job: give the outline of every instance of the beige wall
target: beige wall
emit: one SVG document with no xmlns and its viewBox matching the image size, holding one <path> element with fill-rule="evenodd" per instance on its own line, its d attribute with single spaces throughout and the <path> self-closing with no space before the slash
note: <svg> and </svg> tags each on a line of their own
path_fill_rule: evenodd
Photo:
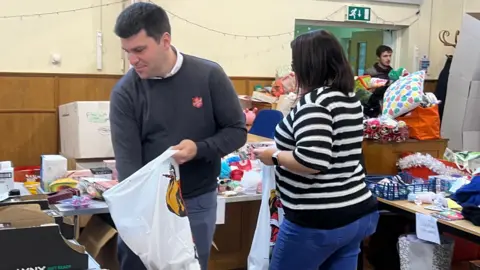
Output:
<svg viewBox="0 0 480 270">
<path fill-rule="evenodd" d="M 118 2 L 120 0 L 88 0 L 76 1 L 54 0 L 43 1 L 35 0 L 18 0 L 14 1 L 0 1 L 0 71 L 13 72 L 43 72 L 66 73 L 96 73 L 121 74 L 122 56 L 119 42 L 112 31 L 116 16 L 123 8 L 122 3 L 100 8 L 94 8 L 72 12 L 55 14 L 55 12 L 89 7 L 96 5 Z M 96 31 L 102 31 L 104 35 L 103 42 L 103 70 L 99 72 L 96 68 Z M 60 66 L 50 65 L 51 54 L 58 54 L 63 58 Z M 1 17 L 28 14 L 49 13 L 53 11 L 53 15 L 7 18 Z"/>
<path fill-rule="evenodd" d="M 55 15 L 5 19 L 1 16 L 61 11 L 115 2 L 119 0 L 91 0 L 73 1 L 51 0 L 46 1 L 30 0 L 0 1 L 0 33 L 2 33 L 0 71 L 27 72 L 92 73 L 123 74 L 122 66 L 123 56 L 118 39 L 112 32 L 115 19 L 124 4 L 113 4 L 106 7 Z M 344 21 L 346 1 L 281 0 L 154 0 L 169 11 L 198 24 L 221 31 L 241 35 L 268 35 L 293 31 L 295 19 Z M 205 30 L 174 16 L 171 16 L 174 43 L 180 50 L 216 61 L 223 65 L 230 76 L 274 76 L 276 68 L 290 64 L 290 53 L 288 43 L 292 39 L 292 35 L 255 39 L 236 38 Z M 480 11 L 480 0 L 425 0 L 421 10 L 421 16 L 410 26 L 402 31 L 400 65 L 411 69 L 415 63 L 415 46 L 420 54 L 428 54 L 432 63 L 430 71 L 431 78 L 435 78 L 445 62 L 444 54 L 453 52 L 451 48 L 444 47 L 438 40 L 438 32 L 444 29 L 453 32 L 459 28 L 463 12 Z M 371 7 L 376 15 L 372 15 L 372 23 L 408 26 L 415 19 L 397 22 L 414 14 L 419 8 L 411 5 L 388 5 L 365 1 L 354 3 Z M 96 71 L 96 31 L 103 32 L 103 71 Z M 50 65 L 50 56 L 53 52 L 62 55 L 62 66 Z"/>
</svg>

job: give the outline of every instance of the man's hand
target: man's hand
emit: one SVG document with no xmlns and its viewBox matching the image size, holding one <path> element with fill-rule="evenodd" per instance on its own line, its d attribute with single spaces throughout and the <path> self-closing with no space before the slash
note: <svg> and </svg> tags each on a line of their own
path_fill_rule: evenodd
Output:
<svg viewBox="0 0 480 270">
<path fill-rule="evenodd" d="M 173 150 L 178 150 L 178 152 L 173 155 L 174 160 L 180 165 L 185 163 L 193 159 L 197 154 L 197 147 L 196 143 L 191 140 L 183 140 L 177 145 L 172 147 Z"/>
</svg>

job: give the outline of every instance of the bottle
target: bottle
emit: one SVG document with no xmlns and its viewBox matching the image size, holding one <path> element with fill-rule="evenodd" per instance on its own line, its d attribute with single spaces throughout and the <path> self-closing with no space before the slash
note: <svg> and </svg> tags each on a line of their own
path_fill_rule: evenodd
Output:
<svg viewBox="0 0 480 270">
<path fill-rule="evenodd" d="M 430 61 L 426 55 L 424 55 L 420 61 L 420 70 L 424 70 L 427 73 L 430 63 Z"/>
</svg>

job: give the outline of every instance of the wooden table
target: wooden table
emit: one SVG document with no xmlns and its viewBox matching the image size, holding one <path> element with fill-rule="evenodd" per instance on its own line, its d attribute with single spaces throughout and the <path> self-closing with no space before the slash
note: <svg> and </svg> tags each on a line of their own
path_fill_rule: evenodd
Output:
<svg viewBox="0 0 480 270">
<path fill-rule="evenodd" d="M 272 139 L 264 137 L 259 136 L 252 134 L 248 134 L 247 137 L 247 142 L 251 143 L 260 142 L 265 142 L 272 141 Z"/>
<path fill-rule="evenodd" d="M 476 243 L 480 245 L 480 227 L 473 225 L 470 221 L 464 220 L 453 221 L 449 221 L 438 219 L 437 223 L 440 231 L 447 232 L 452 234 L 466 239 Z M 403 201 L 391 201 L 380 198 L 376 198 L 380 204 L 380 208 L 394 212 L 406 214 L 410 216 L 414 215 L 416 213 L 430 214 L 434 212 L 424 209 L 425 205 L 418 206 L 415 203 L 402 200 Z"/>
</svg>

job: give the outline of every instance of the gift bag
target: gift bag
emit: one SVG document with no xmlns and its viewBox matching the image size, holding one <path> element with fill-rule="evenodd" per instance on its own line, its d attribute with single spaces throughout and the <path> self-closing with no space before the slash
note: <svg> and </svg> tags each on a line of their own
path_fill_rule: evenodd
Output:
<svg viewBox="0 0 480 270">
<path fill-rule="evenodd" d="M 356 96 L 362 103 L 363 104 L 367 104 L 368 100 L 372 94 L 369 89 L 369 83 L 371 79 L 371 76 L 367 75 L 363 76 L 361 76 L 355 77 L 355 85 L 354 92 Z"/>
<path fill-rule="evenodd" d="M 103 195 L 109 207 L 110 213 L 120 236 L 125 243 L 142 261 L 148 270 L 200 270 L 198 259 L 184 202 L 181 193 L 178 165 L 170 158 L 176 151 L 168 150 L 161 155 L 143 167 L 128 178 L 107 191 Z"/>
<path fill-rule="evenodd" d="M 407 124 L 409 132 L 409 137 L 419 140 L 431 140 L 440 138 L 440 119 L 438 109 L 438 104 L 427 108 L 418 107 L 405 115 L 395 118 L 399 121 L 403 121 Z"/>
<path fill-rule="evenodd" d="M 280 225 L 283 221 L 284 214 L 280 199 L 276 191 L 274 166 L 268 166 L 262 165 L 262 199 L 258 217 L 257 224 L 250 252 L 248 258 L 248 270 L 268 270 L 271 256 L 278 234 Z"/>
<path fill-rule="evenodd" d="M 403 235 L 399 237 L 398 245 L 398 249 L 400 260 L 400 270 L 418 270 L 422 269 L 437 270 L 450 270 L 453 255 L 454 243 L 452 239 L 442 236 L 441 237 L 441 244 L 439 245 L 418 239 L 413 233 L 408 235 Z"/>
</svg>

